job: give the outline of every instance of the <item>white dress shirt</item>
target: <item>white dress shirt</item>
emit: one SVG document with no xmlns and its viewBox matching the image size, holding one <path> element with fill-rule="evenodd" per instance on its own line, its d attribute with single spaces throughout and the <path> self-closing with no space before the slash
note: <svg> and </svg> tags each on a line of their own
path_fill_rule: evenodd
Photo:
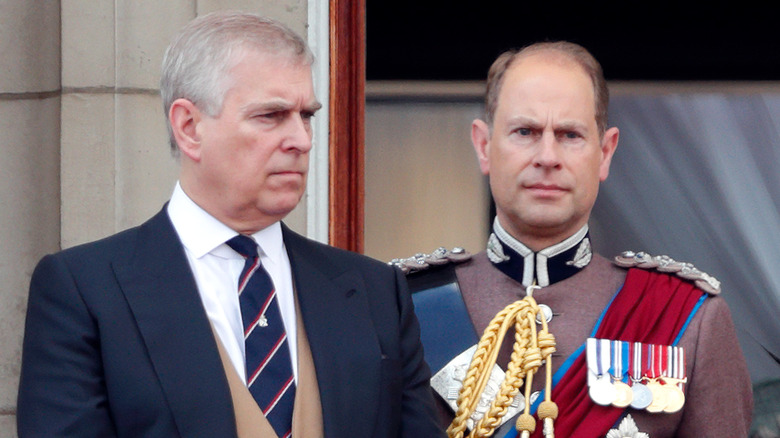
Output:
<svg viewBox="0 0 780 438">
<path fill-rule="evenodd" d="M 167 212 L 182 243 L 207 315 L 224 346 L 239 376 L 246 382 L 244 334 L 237 290 L 239 277 L 244 265 L 244 258 L 224 242 L 239 234 L 216 219 L 191 200 L 177 182 L 167 208 Z M 290 262 L 284 245 L 280 222 L 276 223 L 252 235 L 260 248 L 259 252 L 261 261 L 274 283 L 288 339 L 294 376 L 298 379 L 296 317 Z"/>
</svg>

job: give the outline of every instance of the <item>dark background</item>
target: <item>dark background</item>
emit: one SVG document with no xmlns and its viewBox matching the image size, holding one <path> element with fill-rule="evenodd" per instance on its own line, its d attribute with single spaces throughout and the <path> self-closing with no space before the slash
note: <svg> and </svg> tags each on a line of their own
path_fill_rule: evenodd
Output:
<svg viewBox="0 0 780 438">
<path fill-rule="evenodd" d="M 608 80 L 780 80 L 780 15 L 770 2 L 717 2 L 697 4 L 682 1 L 668 6 L 658 2 L 561 2 L 485 1 L 466 4 L 454 1 L 432 0 L 407 1 L 367 0 L 367 80 L 484 80 L 489 66 L 498 54 L 507 49 L 518 48 L 535 41 L 564 39 L 584 45 L 601 62 Z"/>
</svg>

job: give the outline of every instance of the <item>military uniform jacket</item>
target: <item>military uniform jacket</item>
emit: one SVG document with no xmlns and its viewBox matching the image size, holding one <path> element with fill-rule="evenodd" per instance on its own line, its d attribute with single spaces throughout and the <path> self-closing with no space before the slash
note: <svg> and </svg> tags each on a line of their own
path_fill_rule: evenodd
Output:
<svg viewBox="0 0 780 438">
<path fill-rule="evenodd" d="M 665 413 L 652 414 L 645 411 L 628 409 L 640 432 L 648 433 L 650 437 L 731 437 L 747 436 L 751 421 L 752 405 L 751 384 L 746 365 L 740 349 L 728 307 L 722 297 L 712 296 L 707 299 L 691 321 L 678 345 L 685 349 L 688 381 L 685 391 L 686 402 L 682 410 L 673 414 Z M 595 253 L 591 262 L 578 273 L 566 279 L 535 291 L 534 297 L 538 303 L 550 306 L 555 314 L 549 325 L 550 332 L 556 337 L 557 351 L 553 357 L 553 372 L 586 341 L 601 313 L 624 282 L 627 271 Z M 498 270 L 483 251 L 467 262 L 457 265 L 455 270 L 463 298 L 475 329 L 480 336 L 495 315 L 507 305 L 525 296 L 525 288 L 518 282 Z M 497 363 L 503 368 L 508 363 L 512 336 L 507 336 Z M 443 402 L 439 400 L 444 423 L 449 424 L 453 416 Z M 534 379 L 534 390 L 542 389 L 544 378 Z M 604 436 L 603 432 L 597 433 L 592 436 Z"/>
</svg>

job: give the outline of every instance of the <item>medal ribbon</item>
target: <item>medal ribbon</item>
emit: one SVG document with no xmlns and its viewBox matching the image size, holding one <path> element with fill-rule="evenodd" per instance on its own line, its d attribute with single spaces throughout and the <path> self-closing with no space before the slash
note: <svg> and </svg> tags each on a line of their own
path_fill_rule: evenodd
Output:
<svg viewBox="0 0 780 438">
<path fill-rule="evenodd" d="M 686 378 L 685 363 L 684 348 L 675 346 L 675 355 L 677 363 L 675 375 L 674 378 L 682 380 L 678 383 L 678 387 L 682 390 L 684 389 L 684 383 L 681 381 Z"/>
<path fill-rule="evenodd" d="M 639 382 L 642 380 L 643 374 L 642 350 L 643 346 L 641 342 L 633 342 L 631 345 L 632 350 L 630 370 L 631 375 L 634 382 Z"/>
<path fill-rule="evenodd" d="M 630 342 L 618 341 L 621 349 L 621 372 L 620 377 L 623 382 L 628 383 L 628 375 L 630 363 Z"/>
<path fill-rule="evenodd" d="M 620 342 L 614 340 L 610 342 L 611 354 L 611 360 L 610 365 L 609 372 L 613 380 L 617 381 L 621 380 L 622 376 L 622 371 L 621 367 L 622 365 L 621 350 L 618 344 Z"/>
<path fill-rule="evenodd" d="M 587 367 L 591 371 L 598 377 L 600 373 L 599 368 L 599 364 L 597 359 L 599 351 L 598 339 L 592 338 L 588 338 L 586 342 L 587 347 L 586 352 Z"/>
<path fill-rule="evenodd" d="M 667 377 L 671 377 L 670 373 L 672 368 L 672 364 L 673 356 L 671 353 L 671 346 L 667 346 L 659 345 L 659 349 L 662 355 L 662 359 L 661 363 L 662 365 L 661 372 L 661 376 Z"/>
<path fill-rule="evenodd" d="M 610 340 L 606 339 L 598 339 L 598 356 L 599 360 L 598 367 L 598 375 L 599 377 L 603 375 L 603 371 L 608 368 L 607 365 L 611 363 L 611 357 Z"/>
<path fill-rule="evenodd" d="M 660 371 L 657 371 L 658 363 L 659 359 L 657 355 L 656 350 L 652 344 L 646 345 L 647 359 L 647 372 L 646 376 L 651 380 L 656 378 L 660 375 Z"/>
</svg>

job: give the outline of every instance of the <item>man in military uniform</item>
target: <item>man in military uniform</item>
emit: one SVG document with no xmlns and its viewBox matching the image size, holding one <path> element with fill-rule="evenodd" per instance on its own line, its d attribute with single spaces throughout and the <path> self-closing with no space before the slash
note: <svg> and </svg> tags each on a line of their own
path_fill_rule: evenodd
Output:
<svg viewBox="0 0 780 438">
<path fill-rule="evenodd" d="M 397 261 L 411 271 L 408 277 L 415 293 L 415 303 L 422 327 L 426 358 L 431 365 L 444 424 L 450 424 L 449 436 L 503 436 L 616 437 L 747 437 L 752 411 L 751 383 L 727 305 L 719 296 L 719 282 L 690 264 L 642 253 L 624 253 L 612 262 L 591 251 L 588 221 L 601 182 L 606 180 L 619 137 L 618 128 L 607 126 L 608 91 L 600 65 L 584 48 L 568 42 L 540 43 L 503 54 L 492 65 L 488 77 L 485 120 L 474 120 L 471 135 L 482 173 L 488 175 L 497 213 L 486 250 L 466 260 L 461 250 Z M 494 381 L 505 382 L 504 399 L 487 408 L 481 402 L 484 388 L 500 393 Z M 493 361 L 507 372 L 488 377 Z M 482 336 L 476 351 L 459 354 Z M 617 396 L 623 383 L 633 395 Z M 452 259 L 460 263 L 423 269 Z M 536 319 L 535 327 L 526 324 L 528 313 Z"/>
</svg>

